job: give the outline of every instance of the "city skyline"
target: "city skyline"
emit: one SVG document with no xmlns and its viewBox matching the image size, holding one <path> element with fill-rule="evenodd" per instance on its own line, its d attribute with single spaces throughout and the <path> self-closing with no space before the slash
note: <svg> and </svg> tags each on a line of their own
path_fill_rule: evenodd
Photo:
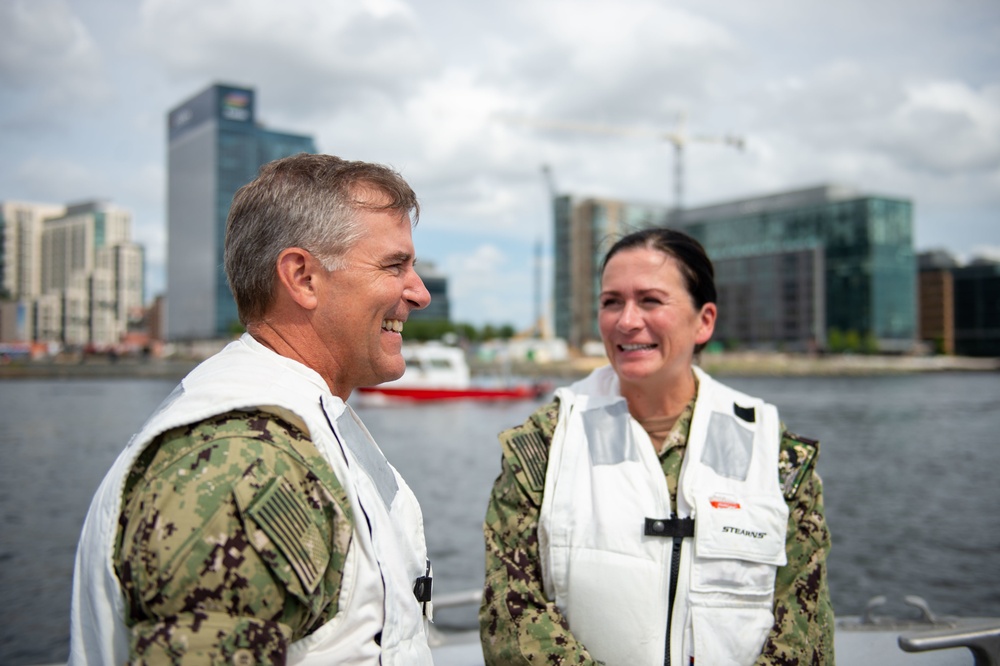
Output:
<svg viewBox="0 0 1000 666">
<path fill-rule="evenodd" d="M 0 135 L 7 157 L 0 169 L 0 199 L 62 204 L 101 197 L 134 211 L 134 239 L 147 249 L 149 297 L 165 289 L 166 113 L 173 104 L 216 82 L 246 85 L 258 91 L 258 117 L 271 126 L 314 135 L 320 151 L 393 165 L 411 182 L 421 199 L 422 215 L 414 236 L 418 255 L 451 277 L 451 316 L 458 321 L 531 326 L 534 313 L 534 246 L 544 241 L 544 301 L 551 299 L 551 205 L 541 165 L 550 165 L 558 192 L 666 204 L 674 202 L 672 146 L 649 135 L 674 131 L 681 112 L 691 135 L 741 136 L 746 149 L 691 140 L 685 154 L 685 202 L 693 207 L 832 182 L 914 201 L 915 250 L 945 249 L 965 261 L 978 254 L 1000 258 L 1000 9 L 986 0 L 863 3 L 855 0 L 823 6 L 768 0 L 750 6 L 730 1 L 535 2 L 486 7 L 453 0 L 301 3 L 83 0 L 7 0 L 0 8 L 10 38 L 0 48 Z M 503 121 L 511 116 L 642 130 L 635 136 L 591 133 Z"/>
</svg>

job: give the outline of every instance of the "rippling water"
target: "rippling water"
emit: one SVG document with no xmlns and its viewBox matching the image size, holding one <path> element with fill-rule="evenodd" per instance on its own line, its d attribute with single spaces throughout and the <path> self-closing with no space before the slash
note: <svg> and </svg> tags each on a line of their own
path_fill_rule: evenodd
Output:
<svg viewBox="0 0 1000 666">
<path fill-rule="evenodd" d="M 828 520 L 835 540 L 829 568 L 835 610 L 841 614 L 859 614 L 870 597 L 884 593 L 895 611 L 906 594 L 922 595 L 939 614 L 1000 616 L 1000 375 L 993 373 L 944 373 L 909 376 L 794 378 L 724 378 L 728 384 L 776 403 L 788 428 L 822 441 L 819 470 L 824 480 Z M 90 498 L 110 464 L 130 436 L 174 386 L 171 380 L 0 380 L 0 656 L 0 663 L 14 666 L 62 661 L 68 654 L 68 606 L 75 544 Z M 503 404 L 456 403 L 431 406 L 356 407 L 369 428 L 421 501 L 438 593 L 480 587 L 483 573 L 481 523 L 488 493 L 500 463 L 496 432 L 521 422 L 538 402 Z"/>
</svg>

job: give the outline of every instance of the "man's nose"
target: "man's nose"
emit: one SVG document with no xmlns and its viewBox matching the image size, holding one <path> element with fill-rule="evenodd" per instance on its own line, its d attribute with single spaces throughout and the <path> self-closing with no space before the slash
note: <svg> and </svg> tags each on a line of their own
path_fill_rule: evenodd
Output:
<svg viewBox="0 0 1000 666">
<path fill-rule="evenodd" d="M 428 306 L 431 301 L 431 297 L 422 280 L 415 270 L 410 270 L 411 275 L 404 293 L 406 300 L 412 305 L 414 309 L 422 309 Z"/>
</svg>

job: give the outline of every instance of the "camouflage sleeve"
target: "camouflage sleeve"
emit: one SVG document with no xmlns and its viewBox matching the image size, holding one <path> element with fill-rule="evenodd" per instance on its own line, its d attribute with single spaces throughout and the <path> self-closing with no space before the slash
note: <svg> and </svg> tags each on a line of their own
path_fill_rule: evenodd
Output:
<svg viewBox="0 0 1000 666">
<path fill-rule="evenodd" d="M 486 549 L 486 579 L 479 617 L 482 648 L 486 665 L 551 664 L 596 664 L 581 644 L 575 639 L 559 609 L 545 597 L 540 567 L 537 531 L 549 449 L 558 414 L 558 402 L 552 402 L 536 411 L 523 425 L 502 432 L 499 436 L 502 449 L 501 472 L 494 485 L 488 505 L 484 526 Z"/>
<path fill-rule="evenodd" d="M 130 659 L 132 664 L 284 664 L 288 645 L 323 624 L 337 612 L 342 571 L 351 537 L 352 519 L 345 493 L 326 462 L 301 430 L 274 416 L 261 413 L 233 412 L 163 434 L 141 457 L 127 480 L 115 564 L 127 603 L 127 620 L 131 633 Z"/>
<path fill-rule="evenodd" d="M 811 664 L 821 666 L 834 663 L 834 616 L 827 582 L 826 561 L 831 545 L 831 537 L 825 521 L 821 478 L 814 469 L 819 450 L 819 443 L 785 431 L 779 458 L 779 476 L 789 511 L 786 547 L 788 563 L 777 570 L 774 609 L 775 622 L 755 666 L 783 666 L 789 664 Z"/>
</svg>

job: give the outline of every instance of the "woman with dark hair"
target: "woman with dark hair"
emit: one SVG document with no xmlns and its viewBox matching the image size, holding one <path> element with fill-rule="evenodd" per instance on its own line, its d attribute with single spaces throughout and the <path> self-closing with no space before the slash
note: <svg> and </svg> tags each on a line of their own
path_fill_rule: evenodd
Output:
<svg viewBox="0 0 1000 666">
<path fill-rule="evenodd" d="M 833 664 L 833 619 L 824 565 L 831 541 L 824 517 L 821 480 L 815 471 L 818 443 L 785 430 L 775 407 L 717 382 L 694 364 L 694 356 L 712 336 L 717 314 L 713 267 L 700 244 L 686 233 L 655 227 L 620 238 L 606 255 L 601 272 L 599 327 L 610 363 L 572 385 L 556 390 L 555 401 L 539 409 L 522 425 L 501 433 L 502 467 L 490 499 L 485 522 L 486 580 L 480 615 L 481 638 L 486 664 L 703 664 Z"/>
</svg>

